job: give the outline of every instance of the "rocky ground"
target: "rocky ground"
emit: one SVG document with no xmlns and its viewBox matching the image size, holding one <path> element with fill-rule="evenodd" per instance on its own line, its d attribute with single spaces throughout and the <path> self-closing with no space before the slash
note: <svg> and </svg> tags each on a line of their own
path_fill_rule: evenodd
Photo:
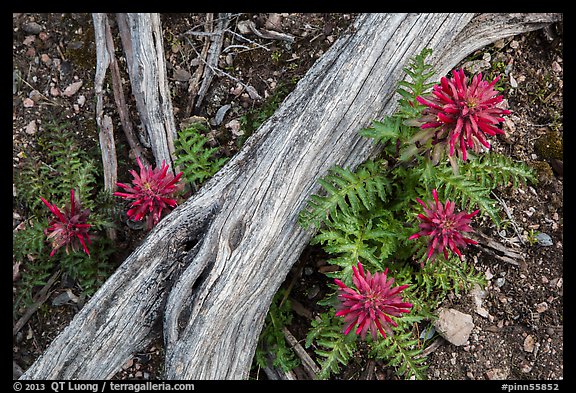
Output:
<svg viewBox="0 0 576 393">
<path fill-rule="evenodd" d="M 466 66 L 502 75 L 505 96 L 511 113 L 505 124 L 506 136 L 495 139 L 494 148 L 538 168 L 539 184 L 503 188 L 497 196 L 508 215 L 508 225 L 499 231 L 487 224 L 479 230 L 498 243 L 500 249 L 475 247 L 469 257 L 488 280 L 488 287 L 448 298 L 443 307 L 465 313 L 471 330 L 463 343 L 456 345 L 438 336 L 428 350 L 428 378 L 442 380 L 524 379 L 537 380 L 563 380 L 563 137 L 563 31 L 560 23 L 546 29 L 502 40 L 471 55 Z M 252 130 L 240 128 L 240 123 L 258 125 L 266 111 L 278 104 L 310 66 L 321 56 L 354 19 L 355 14 L 243 14 L 233 17 L 218 67 L 227 74 L 215 78 L 197 114 L 211 121 L 210 136 L 223 155 L 232 156 Z M 34 153 L 36 144 L 47 123 L 54 119 L 65 119 L 89 144 L 97 141 L 94 108 L 95 47 L 91 16 L 87 14 L 13 14 L 13 172 L 17 172 L 26 156 Z M 169 78 L 177 124 L 184 124 L 191 115 L 189 89 L 200 61 L 198 57 L 204 42 L 202 36 L 185 33 L 203 31 L 205 14 L 164 14 L 162 18 Z M 80 306 L 72 304 L 54 305 L 53 299 L 66 290 L 56 283 L 50 290 L 50 298 L 13 337 L 13 357 L 16 370 L 25 370 L 75 314 Z M 311 247 L 303 254 L 299 269 L 290 277 L 296 277 L 292 296 L 306 311 L 301 315 L 314 315 L 317 297 L 308 290 L 314 286 L 323 287 L 326 280 L 318 270 L 321 251 Z M 161 377 L 161 367 L 158 363 L 162 350 L 160 342 L 130 360 L 115 378 L 128 379 L 152 379 Z M 362 359 L 346 367 L 339 379 L 395 379 L 394 371 L 380 363 Z M 298 314 L 289 328 L 298 340 L 303 340 L 310 320 Z M 26 219 L 26 212 L 14 203 L 12 227 L 16 230 Z M 15 272 L 13 288 L 16 294 L 19 287 L 18 276 Z M 15 321 L 27 310 L 14 310 Z M 113 102 L 106 102 L 107 108 L 113 108 Z"/>
</svg>

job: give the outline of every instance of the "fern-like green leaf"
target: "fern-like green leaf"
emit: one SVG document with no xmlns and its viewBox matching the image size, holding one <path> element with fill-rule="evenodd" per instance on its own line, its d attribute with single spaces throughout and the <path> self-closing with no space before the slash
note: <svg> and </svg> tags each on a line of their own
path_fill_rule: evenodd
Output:
<svg viewBox="0 0 576 393">
<path fill-rule="evenodd" d="M 290 302 L 287 296 L 286 290 L 280 290 L 275 294 L 265 320 L 264 326 L 260 335 L 255 355 L 256 362 L 260 367 L 264 367 L 268 366 L 267 354 L 271 354 L 273 366 L 282 368 L 284 371 L 288 371 L 299 365 L 299 361 L 294 352 L 287 344 L 282 328 L 291 323 L 292 317 L 292 312 Z"/>
<path fill-rule="evenodd" d="M 350 213 L 354 214 L 363 209 L 369 210 L 375 207 L 377 201 L 385 200 L 391 186 L 389 181 L 381 172 L 381 162 L 375 161 L 367 161 L 354 172 L 347 169 L 336 166 L 330 169 L 328 175 L 318 180 L 319 184 L 324 188 L 326 196 L 312 195 L 308 201 L 308 206 L 299 214 L 299 222 L 305 229 L 313 225 L 319 228 L 323 222 L 333 215 Z"/>
<path fill-rule="evenodd" d="M 434 166 L 429 163 L 421 173 L 421 182 L 427 186 L 427 195 L 420 196 L 426 200 L 430 199 L 431 192 L 433 188 L 437 189 L 439 197 L 443 201 L 448 199 L 457 204 L 460 208 L 469 210 L 478 209 L 482 212 L 486 213 L 498 227 L 500 224 L 499 210 L 497 206 L 497 202 L 489 197 L 491 189 L 484 187 L 477 181 L 462 174 L 455 175 L 450 167 L 446 166 Z"/>
<path fill-rule="evenodd" d="M 386 339 L 380 339 L 377 343 L 373 344 L 371 355 L 377 359 L 385 361 L 390 366 L 396 368 L 398 374 L 402 376 L 406 379 L 426 379 L 426 373 L 427 365 L 424 364 L 426 357 L 422 355 L 423 349 L 419 347 L 419 340 L 415 338 L 410 330 L 402 332 L 397 328 L 394 333 L 387 335 Z"/>
<path fill-rule="evenodd" d="M 510 182 L 513 187 L 518 187 L 521 183 L 536 182 L 534 170 L 525 163 L 513 161 L 511 158 L 495 152 L 489 152 L 479 156 L 471 155 L 469 160 L 468 160 L 460 166 L 460 173 L 465 176 L 478 182 L 481 186 L 492 190 L 500 186 L 507 186 Z"/>
<path fill-rule="evenodd" d="M 348 364 L 356 349 L 356 340 L 354 335 L 344 335 L 339 322 L 335 320 L 332 312 L 320 314 L 320 321 L 316 320 L 312 320 L 312 327 L 309 332 L 306 339 L 306 348 L 314 345 L 319 364 L 321 369 L 317 377 L 319 379 L 328 379 L 331 375 L 340 373 L 340 367 Z"/>
<path fill-rule="evenodd" d="M 416 97 L 422 95 L 428 91 L 434 84 L 426 82 L 436 73 L 430 64 L 426 63 L 426 59 L 431 55 L 432 51 L 430 48 L 424 48 L 420 53 L 411 59 L 407 67 L 403 69 L 409 77 L 398 82 L 398 86 L 397 92 L 401 97 L 399 100 L 399 108 L 397 112 L 397 116 L 403 119 L 414 119 L 419 117 L 424 106 L 417 102 Z"/>
<path fill-rule="evenodd" d="M 395 143 L 400 136 L 400 119 L 392 117 L 386 117 L 381 121 L 373 121 L 371 127 L 365 128 L 360 130 L 359 133 L 360 135 L 365 137 L 374 139 L 374 140 L 382 143 L 391 142 Z"/>
<path fill-rule="evenodd" d="M 201 133 L 208 131 L 208 127 L 202 123 L 195 123 L 194 125 L 178 132 L 178 137 L 175 142 L 176 157 L 175 162 L 183 173 L 184 178 L 194 187 L 200 186 L 204 181 L 212 176 L 225 164 L 228 159 L 227 157 L 217 157 L 217 148 L 207 146 L 208 138 Z"/>
</svg>

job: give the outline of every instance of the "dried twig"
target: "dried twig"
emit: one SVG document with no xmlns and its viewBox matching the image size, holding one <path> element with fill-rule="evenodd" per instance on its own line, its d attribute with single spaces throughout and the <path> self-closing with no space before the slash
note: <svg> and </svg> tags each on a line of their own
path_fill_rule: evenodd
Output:
<svg viewBox="0 0 576 393">
<path fill-rule="evenodd" d="M 517 225 L 516 224 L 508 207 L 504 201 L 495 194 L 497 193 L 492 192 L 491 193 L 498 201 L 502 206 L 511 223 L 518 238 L 523 245 L 525 244 Z"/>
<path fill-rule="evenodd" d="M 320 369 L 314 361 L 287 328 L 288 327 L 283 327 L 282 330 L 286 339 L 291 346 L 294 350 L 299 358 L 301 359 L 302 365 L 306 372 L 313 380 L 316 376 L 320 371 Z"/>
<path fill-rule="evenodd" d="M 258 93 L 253 87 L 246 84 L 240 80 L 222 70 L 217 67 L 210 64 L 201 59 L 201 61 L 205 63 L 208 67 L 212 69 L 213 72 L 225 76 L 241 85 L 248 93 L 250 97 L 250 98 L 255 99 L 262 100 L 262 98 Z"/>
<path fill-rule="evenodd" d="M 210 39 L 214 33 L 212 32 L 213 26 L 213 13 L 206 13 L 205 30 L 205 38 L 203 48 L 200 55 L 195 49 L 193 45 L 192 46 L 201 60 L 190 82 L 190 85 L 188 90 L 189 96 L 189 100 L 184 112 L 184 118 L 188 118 L 192 114 L 192 110 L 197 99 L 199 89 L 200 81 L 204 72 L 204 67 L 210 46 Z M 188 34 L 192 34 L 192 32 L 188 32 Z"/>
<path fill-rule="evenodd" d="M 232 14 L 226 13 L 220 13 L 217 22 L 217 27 L 210 38 L 211 42 L 209 47 L 208 54 L 205 61 L 201 56 L 201 59 L 208 67 L 204 69 L 202 83 L 198 91 L 197 98 L 194 105 L 195 111 L 199 110 L 205 95 L 211 83 L 214 76 L 214 70 L 217 66 L 223 43 L 224 32 L 226 29 Z"/>
<path fill-rule="evenodd" d="M 229 29 L 226 29 L 226 32 L 228 32 L 234 36 L 241 39 L 242 40 L 255 45 L 257 47 L 263 49 L 267 51 L 270 51 L 270 49 L 265 46 L 247 38 L 240 34 L 233 31 Z"/>
<path fill-rule="evenodd" d="M 15 336 L 20 330 L 28 321 L 32 316 L 42 305 L 45 301 L 49 298 L 50 292 L 49 292 L 52 286 L 58 278 L 61 272 L 62 271 L 58 270 L 52 275 L 46 284 L 37 294 L 34 299 L 35 301 L 26 311 L 18 321 L 14 324 L 13 329 L 13 336 Z"/>
<path fill-rule="evenodd" d="M 504 262 L 517 266 L 524 266 L 525 263 L 523 255 L 505 246 L 484 234 L 478 231 L 469 235 L 470 238 L 478 242 L 478 244 L 483 250 L 488 252 L 496 258 Z"/>
</svg>

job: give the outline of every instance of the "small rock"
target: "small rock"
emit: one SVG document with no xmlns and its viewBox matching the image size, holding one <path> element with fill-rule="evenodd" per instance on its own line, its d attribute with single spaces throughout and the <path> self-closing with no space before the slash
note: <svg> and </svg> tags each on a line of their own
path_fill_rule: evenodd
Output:
<svg viewBox="0 0 576 393">
<path fill-rule="evenodd" d="M 35 22 L 31 22 L 24 24 L 22 28 L 26 33 L 31 34 L 36 34 L 40 33 L 43 29 L 42 26 Z"/>
<path fill-rule="evenodd" d="M 536 310 L 538 313 L 542 313 L 548 310 L 548 304 L 546 302 L 542 302 L 536 305 Z"/>
<path fill-rule="evenodd" d="M 122 367 L 123 370 L 126 370 L 132 367 L 134 362 L 134 359 L 130 358 Z"/>
<path fill-rule="evenodd" d="M 72 293 L 73 292 L 69 289 L 65 290 L 67 291 L 60 293 L 57 297 L 52 300 L 52 305 L 57 306 L 59 306 L 67 304 L 71 302 L 76 303 L 78 303 L 79 299 L 79 297 Z"/>
<path fill-rule="evenodd" d="M 435 322 L 434 325 L 439 334 L 445 339 L 456 346 L 464 345 L 467 341 L 474 326 L 471 315 L 463 313 L 457 310 L 451 308 L 449 309 L 441 309 L 438 318 Z"/>
<path fill-rule="evenodd" d="M 266 29 L 278 31 L 280 32 L 281 30 L 281 15 L 277 13 L 270 13 L 264 25 Z"/>
<path fill-rule="evenodd" d="M 423 340 L 430 340 L 434 335 L 436 331 L 435 327 L 433 326 L 429 327 L 431 328 L 427 328 L 422 331 L 420 335 L 420 339 Z"/>
<path fill-rule="evenodd" d="M 518 84 L 516 80 L 512 74 L 509 75 L 510 82 L 510 86 L 513 88 L 517 88 L 518 86 Z"/>
<path fill-rule="evenodd" d="M 29 98 L 36 102 L 40 101 L 42 97 L 42 94 L 37 90 L 32 90 L 29 94 Z"/>
<path fill-rule="evenodd" d="M 536 235 L 536 239 L 538 243 L 538 245 L 546 247 L 548 246 L 552 246 L 553 244 L 552 238 L 547 234 L 542 232 L 541 232 Z"/>
<path fill-rule="evenodd" d="M 33 100 L 29 98 L 25 98 L 23 101 L 23 104 L 25 108 L 29 108 L 34 106 L 34 102 Z"/>
<path fill-rule="evenodd" d="M 63 96 L 70 97 L 77 93 L 82 85 L 84 83 L 81 81 L 76 81 L 78 82 L 74 82 L 65 88 L 65 89 L 62 93 Z"/>
<path fill-rule="evenodd" d="M 524 373 L 528 373 L 532 371 L 532 367 L 528 364 L 525 363 L 521 365 L 520 370 Z"/>
<path fill-rule="evenodd" d="M 246 86 L 246 90 L 249 96 L 252 100 L 262 100 L 262 98 L 258 93 L 254 87 L 250 86 Z"/>
<path fill-rule="evenodd" d="M 252 31 L 250 27 L 250 24 L 253 23 L 252 21 L 248 20 L 243 20 L 238 22 L 236 27 L 237 27 L 239 33 L 243 35 L 245 35 L 251 33 Z"/>
<path fill-rule="evenodd" d="M 553 61 L 551 66 L 552 70 L 556 73 L 558 73 L 562 72 L 562 68 L 557 61 Z"/>
<path fill-rule="evenodd" d="M 502 368 L 492 368 L 485 373 L 487 379 L 492 380 L 503 380 L 508 379 L 509 374 L 509 370 Z"/>
<path fill-rule="evenodd" d="M 86 97 L 83 95 L 79 95 L 78 99 L 77 100 L 78 105 L 81 107 L 85 104 L 86 100 Z"/>
<path fill-rule="evenodd" d="M 532 335 L 528 335 L 524 340 L 523 347 L 524 351 L 531 353 L 533 352 L 535 344 L 535 340 L 533 336 Z"/>
<path fill-rule="evenodd" d="M 40 56 L 40 60 L 45 64 L 48 66 L 50 66 L 52 62 L 52 61 L 49 55 L 47 54 L 43 54 Z"/>
<path fill-rule="evenodd" d="M 503 286 L 505 282 L 505 278 L 503 277 L 499 277 L 501 278 L 496 279 L 495 284 L 497 287 L 501 287 Z"/>
<path fill-rule="evenodd" d="M 55 88 L 54 86 L 50 88 L 50 95 L 54 97 L 58 96 L 59 94 L 60 96 L 60 91 L 56 86 Z"/>
<path fill-rule="evenodd" d="M 225 124 L 225 128 L 230 129 L 233 135 L 238 136 L 244 135 L 244 131 L 240 129 L 241 125 L 240 126 L 240 122 L 238 119 L 234 119 L 229 122 Z"/>
<path fill-rule="evenodd" d="M 484 308 L 482 306 L 483 301 L 486 296 L 486 292 L 482 290 L 478 284 L 474 284 L 474 285 L 471 291 L 470 290 L 470 295 L 472 296 L 475 306 L 475 312 L 486 319 L 489 315 L 489 312 Z"/>
<path fill-rule="evenodd" d="M 26 126 L 25 131 L 26 133 L 30 135 L 34 135 L 36 133 L 37 129 L 36 121 L 34 120 L 33 120 Z"/>
<path fill-rule="evenodd" d="M 180 68 L 181 69 L 175 69 L 173 74 L 173 78 L 177 81 L 184 82 L 186 82 L 190 80 L 192 76 L 189 72 L 185 70 Z"/>
<path fill-rule="evenodd" d="M 243 85 L 238 83 L 235 87 L 230 89 L 230 93 L 234 95 L 234 96 L 238 96 L 244 91 L 244 87 Z"/>
<path fill-rule="evenodd" d="M 226 114 L 231 107 L 230 103 L 225 105 L 221 106 L 217 111 L 215 116 L 214 116 L 212 124 L 215 126 L 219 126 L 222 122 L 223 121 Z"/>
</svg>

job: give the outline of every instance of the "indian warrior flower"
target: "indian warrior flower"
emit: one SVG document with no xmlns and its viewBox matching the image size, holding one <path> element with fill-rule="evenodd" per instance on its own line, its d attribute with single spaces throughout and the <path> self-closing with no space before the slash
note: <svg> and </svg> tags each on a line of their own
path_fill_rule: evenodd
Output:
<svg viewBox="0 0 576 393">
<path fill-rule="evenodd" d="M 470 225 L 471 218 L 479 212 L 479 209 L 471 213 L 461 212 L 455 212 L 455 203 L 446 200 L 445 204 L 439 203 L 437 191 L 435 188 L 432 192 L 434 201 L 429 201 L 428 205 L 418 198 L 415 199 L 424 207 L 424 214 L 418 214 L 419 224 L 419 231 L 408 238 L 411 239 L 416 239 L 420 237 L 428 237 L 428 250 L 427 259 L 435 259 L 436 255 L 442 252 L 446 259 L 448 256 L 448 249 L 462 258 L 462 254 L 458 247 L 464 247 L 468 244 L 478 244 L 474 240 L 464 237 L 463 233 L 473 231 Z"/>
<path fill-rule="evenodd" d="M 128 185 L 120 182 L 116 184 L 127 192 L 115 192 L 114 195 L 127 199 L 134 199 L 127 213 L 128 217 L 135 221 L 140 221 L 147 216 L 147 228 L 150 229 L 157 224 L 160 220 L 164 211 L 169 211 L 177 205 L 177 201 L 174 198 L 174 194 L 180 190 L 180 186 L 178 183 L 183 173 L 181 172 L 175 176 L 171 173 L 168 173 L 169 166 L 163 160 L 161 168 L 144 167 L 139 157 L 136 160 L 140 169 L 140 174 L 133 170 L 128 171 L 133 175 L 132 185 Z"/>
<path fill-rule="evenodd" d="M 52 245 L 53 249 L 50 254 L 51 258 L 61 247 L 65 246 L 66 253 L 69 254 L 69 247 L 74 251 L 78 250 L 79 243 L 86 254 L 90 255 L 86 243 L 91 244 L 90 237 L 87 230 L 92 226 L 86 222 L 90 213 L 90 209 L 82 209 L 79 198 L 75 194 L 74 189 L 70 190 L 70 205 L 67 204 L 62 211 L 54 204 L 52 204 L 42 197 L 39 197 L 42 201 L 50 210 L 55 215 L 45 230 L 45 232 Z"/>
<path fill-rule="evenodd" d="M 497 125 L 505 119 L 501 116 L 510 114 L 509 110 L 503 109 L 497 106 L 504 100 L 493 87 L 500 78 L 496 77 L 492 82 L 484 81 L 481 73 L 475 75 L 469 84 L 463 69 L 452 71 L 452 78 L 442 77 L 440 85 L 435 85 L 430 95 L 416 97 L 417 101 L 427 107 L 424 111 L 424 116 L 419 120 L 423 121 L 422 129 L 430 128 L 434 130 L 432 137 L 434 146 L 439 143 L 445 146 L 450 157 L 457 153 L 462 160 L 467 160 L 467 148 L 479 153 L 482 147 L 491 148 L 486 136 L 493 136 L 497 134 L 505 134 Z"/>
<path fill-rule="evenodd" d="M 388 268 L 383 273 L 377 272 L 372 275 L 369 271 L 365 271 L 362 265 L 359 261 L 357 267 L 353 266 L 353 281 L 355 289 L 347 287 L 341 280 L 335 278 L 335 282 L 339 287 L 339 293 L 338 297 L 340 301 L 339 310 L 335 315 L 344 317 L 345 324 L 344 331 L 346 335 L 357 325 L 355 333 L 365 339 L 366 333 L 370 331 L 373 339 L 376 340 L 379 331 L 385 339 L 387 331 L 391 335 L 390 325 L 396 327 L 397 323 L 390 317 L 399 317 L 404 313 L 408 313 L 413 305 L 402 300 L 400 293 L 409 285 L 393 286 L 394 279 L 387 276 Z"/>
</svg>

